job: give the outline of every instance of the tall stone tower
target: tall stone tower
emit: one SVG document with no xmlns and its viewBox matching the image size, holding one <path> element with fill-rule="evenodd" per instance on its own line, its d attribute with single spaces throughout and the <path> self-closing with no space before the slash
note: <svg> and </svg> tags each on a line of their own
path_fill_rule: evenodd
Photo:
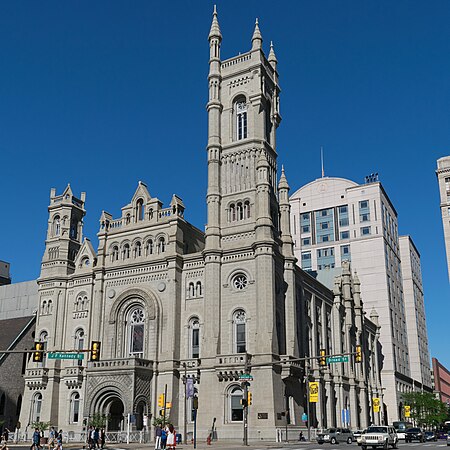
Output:
<svg viewBox="0 0 450 450">
<path fill-rule="evenodd" d="M 444 237 L 446 250 L 448 271 L 450 280 L 450 156 L 440 158 L 437 162 L 438 167 L 436 173 L 438 178 L 440 197 L 440 203 L 443 225 Z"/>
<path fill-rule="evenodd" d="M 250 50 L 224 61 L 220 56 L 222 37 L 215 9 L 209 35 L 210 57 L 209 62 L 208 141 L 207 150 L 208 160 L 207 223 L 204 255 L 205 273 L 205 315 L 208 319 L 204 332 L 202 361 L 211 358 L 211 363 L 223 367 L 215 367 L 219 381 L 236 379 L 236 374 L 259 362 L 266 362 L 285 354 L 293 355 L 297 354 L 294 264 L 289 216 L 288 185 L 284 172 L 277 187 L 276 129 L 280 123 L 277 61 L 272 44 L 267 58 L 262 49 L 263 39 L 256 19 Z M 281 376 L 270 367 L 257 368 L 258 385 L 266 387 L 265 394 L 254 396 L 260 410 L 284 411 Z M 268 426 L 275 426 L 276 418 L 272 417 Z"/>
</svg>

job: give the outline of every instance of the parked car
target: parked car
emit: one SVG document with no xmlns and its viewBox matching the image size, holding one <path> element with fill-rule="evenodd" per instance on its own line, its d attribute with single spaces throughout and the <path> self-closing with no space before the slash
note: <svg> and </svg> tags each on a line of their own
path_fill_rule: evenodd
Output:
<svg viewBox="0 0 450 450">
<path fill-rule="evenodd" d="M 413 440 L 417 440 L 423 443 L 425 439 L 423 431 L 419 428 L 410 428 L 406 430 L 405 435 L 405 443 L 412 442 Z"/>
<path fill-rule="evenodd" d="M 373 448 L 381 447 L 386 450 L 391 446 L 393 448 L 398 448 L 398 438 L 395 429 L 391 426 L 381 426 L 371 426 L 366 429 L 365 433 L 361 435 L 361 444 L 362 450 L 366 450 L 369 446 Z"/>
<path fill-rule="evenodd" d="M 359 430 L 353 433 L 356 440 L 358 446 L 361 446 L 362 435 L 365 434 L 366 430 Z"/>
<path fill-rule="evenodd" d="M 447 441 L 447 446 L 450 446 L 450 434 L 448 434 L 447 439 L 447 440 L 446 443 Z"/>
<path fill-rule="evenodd" d="M 317 434 L 317 440 L 318 444 L 330 443 L 334 444 L 342 442 L 346 442 L 350 444 L 354 441 L 353 434 L 350 429 L 346 428 L 330 428 L 321 433 Z"/>
<path fill-rule="evenodd" d="M 437 441 L 437 436 L 435 432 L 431 431 L 425 431 L 424 436 L 426 441 Z"/>
</svg>

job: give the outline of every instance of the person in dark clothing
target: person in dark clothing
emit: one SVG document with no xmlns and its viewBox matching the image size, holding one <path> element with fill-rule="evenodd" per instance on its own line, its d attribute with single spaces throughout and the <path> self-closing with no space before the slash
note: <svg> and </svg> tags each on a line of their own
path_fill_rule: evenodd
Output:
<svg viewBox="0 0 450 450">
<path fill-rule="evenodd" d="M 160 423 L 155 429 L 155 450 L 161 450 L 161 442 L 162 430 L 162 426 Z"/>
<path fill-rule="evenodd" d="M 35 430 L 32 437 L 32 445 L 30 446 L 30 450 L 39 450 L 41 449 L 40 442 L 41 434 L 38 428 L 35 428 Z"/>
<path fill-rule="evenodd" d="M 98 450 L 99 446 L 99 442 L 100 436 L 99 428 L 95 428 L 93 436 L 94 445 L 94 449 L 97 448 Z"/>
<path fill-rule="evenodd" d="M 105 428 L 101 428 L 100 433 L 100 441 L 101 449 L 104 449 L 106 438 Z"/>
</svg>

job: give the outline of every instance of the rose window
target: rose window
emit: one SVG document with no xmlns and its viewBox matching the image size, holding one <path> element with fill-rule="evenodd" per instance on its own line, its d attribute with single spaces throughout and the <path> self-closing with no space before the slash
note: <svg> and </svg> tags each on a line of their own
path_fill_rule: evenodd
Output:
<svg viewBox="0 0 450 450">
<path fill-rule="evenodd" d="M 232 283 L 235 289 L 240 290 L 242 290 L 246 288 L 248 284 L 248 280 L 246 275 L 242 274 L 237 274 L 233 279 Z"/>
</svg>

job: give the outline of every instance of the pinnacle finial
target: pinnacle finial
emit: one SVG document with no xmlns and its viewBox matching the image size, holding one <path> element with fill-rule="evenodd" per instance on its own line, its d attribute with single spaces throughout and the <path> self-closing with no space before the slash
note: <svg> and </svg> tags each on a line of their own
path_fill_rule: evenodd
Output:
<svg viewBox="0 0 450 450">
<path fill-rule="evenodd" d="M 270 64 L 271 64 L 273 68 L 276 68 L 277 62 L 278 62 L 276 57 L 274 49 L 273 43 L 271 40 L 270 47 L 270 51 L 268 56 L 268 60 Z"/>
<path fill-rule="evenodd" d="M 254 32 L 252 38 L 252 50 L 262 49 L 262 43 L 263 41 L 259 26 L 258 18 L 256 18 Z"/>
<path fill-rule="evenodd" d="M 282 165 L 282 169 L 280 179 L 278 185 L 278 189 L 285 189 L 289 190 L 290 188 L 288 184 L 286 176 L 285 177 L 284 165 Z"/>
<path fill-rule="evenodd" d="M 214 5 L 212 22 L 208 39 L 211 39 L 215 37 L 220 39 L 221 41 L 222 37 L 218 20 L 217 15 L 218 17 L 216 5 Z"/>
</svg>

